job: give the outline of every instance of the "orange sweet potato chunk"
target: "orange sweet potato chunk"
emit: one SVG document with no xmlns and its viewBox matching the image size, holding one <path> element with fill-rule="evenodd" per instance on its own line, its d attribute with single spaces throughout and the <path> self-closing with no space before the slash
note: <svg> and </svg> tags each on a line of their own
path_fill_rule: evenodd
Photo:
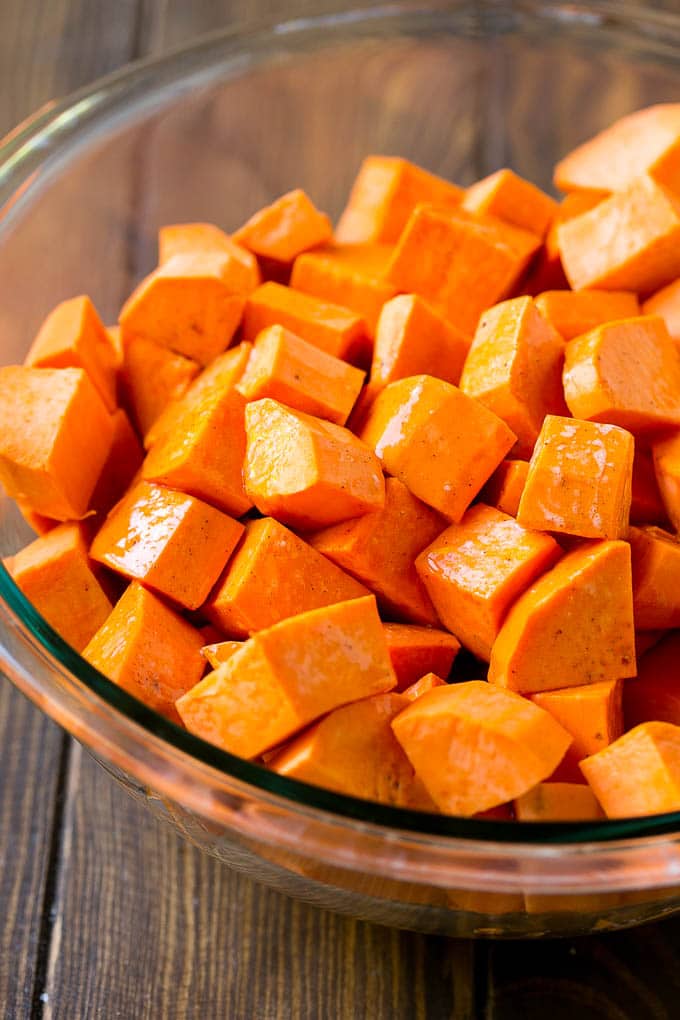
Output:
<svg viewBox="0 0 680 1020">
<path fill-rule="evenodd" d="M 289 264 L 299 255 L 328 241 L 332 235 L 332 225 L 328 217 L 317 209 L 303 190 L 296 189 L 285 194 L 253 215 L 233 236 L 233 240 L 258 256 Z"/>
<path fill-rule="evenodd" d="M 248 290 L 243 282 L 240 263 L 228 254 L 219 252 L 200 252 L 195 254 L 175 255 L 143 280 L 123 306 L 119 318 L 121 326 L 132 335 L 144 337 L 205 365 L 228 347 L 241 321 Z"/>
<path fill-rule="evenodd" d="M 249 296 L 244 311 L 242 334 L 245 340 L 254 341 L 262 330 L 273 325 L 283 326 L 309 343 L 336 357 L 355 363 L 363 362 L 371 350 L 367 332 L 368 327 L 363 318 L 350 310 L 269 280 Z"/>
<path fill-rule="evenodd" d="M 206 645 L 201 648 L 201 654 L 206 661 L 215 669 L 226 661 L 242 647 L 243 642 L 238 640 L 228 640 Z"/>
<path fill-rule="evenodd" d="M 545 238 L 543 246 L 537 255 L 522 285 L 526 294 L 538 295 L 545 291 L 552 291 L 569 287 L 561 262 L 558 239 L 558 231 L 561 224 L 593 208 L 607 197 L 608 193 L 596 190 L 585 190 L 569 193 L 559 204 Z"/>
<path fill-rule="evenodd" d="M 465 193 L 463 189 L 430 173 L 402 158 L 369 155 L 363 162 L 353 186 L 347 205 L 341 216 L 335 231 L 336 240 L 345 243 L 396 243 L 416 205 L 420 203 L 433 203 L 439 206 L 454 208 L 459 205 Z"/>
<path fill-rule="evenodd" d="M 492 683 L 528 694 L 560 687 L 571 687 L 634 676 L 636 671 L 630 546 L 624 541 L 585 542 L 569 553 L 519 597 L 508 613 L 491 652 L 489 679 Z"/>
<path fill-rule="evenodd" d="M 423 626 L 394 623 L 385 623 L 384 628 L 390 659 L 397 678 L 397 689 L 402 691 L 411 686 L 426 674 L 433 673 L 444 678 L 448 676 L 456 656 L 460 648 L 460 643 L 453 635 L 445 631 Z"/>
<path fill-rule="evenodd" d="M 564 394 L 571 413 L 578 418 L 615 424 L 641 436 L 680 425 L 680 352 L 671 339 L 662 319 L 654 316 L 641 316 L 603 324 L 567 343 L 564 372 Z"/>
<path fill-rule="evenodd" d="M 159 265 L 163 266 L 176 255 L 217 254 L 226 255 L 229 259 L 229 282 L 235 293 L 249 293 L 257 287 L 261 281 L 257 259 L 250 251 L 235 242 L 217 226 L 209 223 L 185 223 L 162 226 L 158 236 L 159 258 Z"/>
<path fill-rule="evenodd" d="M 385 504 L 382 509 L 352 520 L 342 522 L 312 535 L 310 540 L 314 548 L 371 589 L 377 597 L 379 605 L 386 613 L 416 624 L 437 625 L 439 621 L 428 595 L 415 570 L 415 558 L 443 529 L 446 523 L 442 517 L 419 500 L 396 478 L 387 478 L 385 488 Z"/>
<path fill-rule="evenodd" d="M 540 313 L 548 320 L 566 342 L 612 320 L 628 319 L 640 315 L 640 306 L 636 294 L 627 291 L 567 290 L 550 290 L 539 294 L 535 299 L 535 304 Z"/>
<path fill-rule="evenodd" d="M 491 307 L 482 314 L 462 371 L 460 387 L 463 392 L 479 401 L 505 421 L 517 436 L 516 454 L 520 457 L 530 456 L 546 414 L 566 414 L 561 377 L 564 355 L 564 343 L 561 337 L 537 309 L 530 297 L 517 297 Z"/>
<path fill-rule="evenodd" d="M 680 341 L 680 278 L 673 281 L 654 293 L 643 303 L 642 310 L 645 315 L 657 315 L 663 319 L 670 335 L 675 342 Z"/>
<path fill-rule="evenodd" d="M 370 382 L 375 392 L 393 381 L 415 375 L 425 373 L 457 385 L 470 344 L 470 338 L 445 319 L 440 313 L 416 294 L 401 294 L 383 304 L 376 328 Z"/>
<path fill-rule="evenodd" d="M 91 554 L 93 559 L 128 578 L 137 580 L 188 609 L 196 609 L 203 604 L 243 533 L 243 525 L 198 499 L 186 494 L 142 481 L 133 487 L 109 515 L 92 543 Z"/>
<path fill-rule="evenodd" d="M 640 658 L 637 678 L 626 681 L 623 692 L 623 708 L 626 730 L 645 722 L 660 721 L 680 725 L 680 635 L 677 631 L 667 635 Z"/>
<path fill-rule="evenodd" d="M 382 508 L 385 498 L 384 480 L 378 459 L 371 449 L 345 428 L 288 408 L 270 398 L 248 403 L 245 414 L 247 442 L 243 473 L 246 491 L 258 510 L 295 527 L 315 529 Z"/>
<path fill-rule="evenodd" d="M 588 538 L 621 538 L 627 534 L 630 511 L 634 441 L 630 433 L 619 427 L 557 416 L 547 415 L 532 456 L 517 515 L 518 522 L 529 529 L 545 530 Z"/>
<path fill-rule="evenodd" d="M 138 582 L 133 582 L 126 590 L 110 614 L 82 652 L 83 657 L 116 684 L 174 722 L 180 722 L 173 702 L 200 681 L 204 668 L 204 661 L 200 653 L 202 638 L 198 631 Z"/>
<path fill-rule="evenodd" d="M 558 232 L 560 256 L 570 286 L 575 290 L 592 288 L 617 291 L 626 290 L 647 296 L 680 276 L 680 204 L 671 194 L 648 177 L 640 177 L 624 190 L 616 193 L 590 210 L 560 225 Z"/>
<path fill-rule="evenodd" d="M 666 512 L 675 530 L 680 532 L 680 431 L 675 430 L 665 438 L 655 441 L 652 445 L 652 451 L 655 475 L 662 501 Z"/>
<path fill-rule="evenodd" d="M 480 503 L 470 507 L 459 524 L 453 524 L 442 533 L 416 558 L 417 571 L 442 621 L 469 650 L 482 659 L 488 660 L 503 619 L 510 606 L 525 589 L 560 558 L 561 549 L 549 535 L 526 530 L 512 518 L 493 508 Z"/>
<path fill-rule="evenodd" d="M 82 650 L 109 615 L 112 605 L 92 570 L 82 529 L 78 524 L 59 524 L 13 556 L 6 558 L 4 564 L 17 585 L 35 608 L 62 637 L 69 644 L 78 651 Z"/>
<path fill-rule="evenodd" d="M 634 614 L 636 630 L 661 630 L 680 627 L 680 541 L 674 536 L 655 526 L 631 527 L 628 536 L 632 554 Z"/>
<path fill-rule="evenodd" d="M 629 731 L 612 744 L 582 762 L 581 769 L 607 816 L 611 818 L 641 816 L 680 810 L 680 726 L 660 721 L 641 723 Z"/>
<path fill-rule="evenodd" d="M 408 808 L 436 812 L 437 808 L 414 773 L 413 767 L 392 732 L 391 721 L 411 702 L 403 695 L 391 692 L 377 695 L 337 708 L 292 741 L 268 762 L 268 767 L 277 773 L 348 795 Z"/>
<path fill-rule="evenodd" d="M 111 416 L 86 372 L 80 368 L 51 369 L 16 366 L 0 366 L 0 480 L 9 496 L 25 503 L 36 513 L 57 520 L 80 519 L 86 515 L 93 490 L 110 450 L 114 428 Z"/>
<path fill-rule="evenodd" d="M 425 374 L 390 383 L 376 398 L 368 413 L 360 433 L 361 438 L 376 452 L 387 472 L 400 479 L 415 496 L 454 521 L 458 521 L 481 488 L 514 444 L 516 436 L 501 419 L 453 385 Z"/>
<path fill-rule="evenodd" d="M 447 685 L 445 680 L 430 671 L 418 680 L 403 690 L 403 696 L 410 701 L 414 701 L 434 688 Z"/>
<path fill-rule="evenodd" d="M 480 495 L 481 501 L 513 517 L 517 516 L 518 510 L 528 473 L 529 466 L 526 461 L 513 459 L 503 460 L 484 487 Z"/>
<path fill-rule="evenodd" d="M 439 308 L 456 327 L 466 333 L 471 333 L 476 329 L 480 315 L 490 306 L 507 297 L 526 269 L 531 258 L 540 247 L 540 240 L 536 235 L 509 225 L 492 217 L 476 217 L 460 210 L 449 211 L 433 206 L 421 205 L 413 212 L 396 248 L 385 278 L 402 291 L 416 293 Z"/>
<path fill-rule="evenodd" d="M 467 188 L 462 203 L 462 208 L 471 213 L 492 215 L 512 225 L 531 232 L 542 238 L 545 236 L 557 212 L 558 204 L 555 200 L 530 182 L 522 178 L 509 169 L 505 168 L 495 172 Z"/>
<path fill-rule="evenodd" d="M 631 524 L 664 524 L 667 520 L 667 515 L 657 481 L 651 451 L 642 448 L 636 443 L 633 466 L 632 487 L 630 518 Z"/>
<path fill-rule="evenodd" d="M 369 596 L 307 612 L 283 621 L 249 639 L 243 647 L 178 701 L 177 708 L 188 730 L 232 753 L 250 759 L 279 744 L 319 717 L 344 704 L 391 690 L 395 685 L 395 676 L 390 663 L 384 634 L 373 596 Z"/>
<path fill-rule="evenodd" d="M 139 433 L 144 437 L 170 402 L 178 398 L 185 392 L 201 368 L 195 361 L 173 352 L 166 347 L 141 337 L 129 337 L 125 343 L 119 377 L 123 401 L 127 407 Z"/>
<path fill-rule="evenodd" d="M 569 734 L 545 711 L 513 692 L 500 690 L 483 681 L 470 681 L 436 688 L 417 699 L 393 720 L 392 725 L 395 734 L 428 792 L 441 811 L 450 814 L 469 816 L 505 803 L 520 796 L 550 776 L 564 755 L 571 741 Z"/>
<path fill-rule="evenodd" d="M 281 326 L 272 326 L 263 330 L 258 336 L 238 388 L 248 401 L 269 397 L 290 407 L 341 425 L 345 424 L 362 388 L 365 373 L 303 340 Z"/>
<path fill-rule="evenodd" d="M 30 366 L 56 368 L 75 367 L 84 369 L 109 410 L 114 411 L 117 405 L 116 386 L 117 357 L 109 336 L 90 298 L 85 295 L 61 302 L 48 316 L 42 325 L 25 359 L 25 364 Z"/>
<path fill-rule="evenodd" d="M 98 478 L 90 500 L 91 509 L 98 513 L 107 513 L 124 494 L 141 466 L 144 454 L 138 438 L 125 412 L 119 408 L 112 417 L 113 429 L 113 436 L 109 453 Z"/>
<path fill-rule="evenodd" d="M 205 614 L 226 634 L 243 638 L 292 616 L 329 605 L 368 595 L 368 589 L 351 577 L 298 536 L 271 517 L 246 523 L 243 540 L 214 589 L 204 609 Z"/>
<path fill-rule="evenodd" d="M 604 819 L 604 813 L 590 787 L 579 783 L 561 782 L 542 782 L 514 801 L 515 816 L 520 821 L 548 822 L 563 821 L 580 821 Z"/>
</svg>

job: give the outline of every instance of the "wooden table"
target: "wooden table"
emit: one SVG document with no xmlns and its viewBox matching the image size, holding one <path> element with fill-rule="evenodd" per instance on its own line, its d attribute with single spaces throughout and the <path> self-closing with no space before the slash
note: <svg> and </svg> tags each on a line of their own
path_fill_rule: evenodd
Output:
<svg viewBox="0 0 680 1020">
<path fill-rule="evenodd" d="M 570 942 L 478 944 L 399 932 L 347 920 L 283 898 L 214 863 L 156 822 L 135 803 L 74 743 L 5 683 L 0 683 L 0 1016 L 8 1020 L 44 1017 L 72 1020 L 175 1020 L 287 1020 L 399 1020 L 473 1020 L 539 1020 L 659 1020 L 680 1017 L 680 918 L 627 933 Z M 0 131 L 5 131 L 48 98 L 65 93 L 130 60 L 178 44 L 202 32 L 249 15 L 333 8 L 326 0 L 214 0 L 4 0 L 0 5 Z"/>
</svg>

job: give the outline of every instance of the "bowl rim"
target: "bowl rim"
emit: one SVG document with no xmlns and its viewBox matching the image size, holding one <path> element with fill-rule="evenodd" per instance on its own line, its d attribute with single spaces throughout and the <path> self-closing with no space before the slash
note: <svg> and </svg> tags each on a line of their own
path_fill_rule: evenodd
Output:
<svg viewBox="0 0 680 1020">
<path fill-rule="evenodd" d="M 344 795 L 273 773 L 264 767 L 235 756 L 181 729 L 107 679 L 61 639 L 24 596 L 0 563 L 0 613 L 6 625 L 19 634 L 33 655 L 46 656 L 71 682 L 84 687 L 118 716 L 119 720 L 177 751 L 179 769 L 197 762 L 261 795 L 292 809 L 322 813 L 324 817 L 359 826 L 383 838 L 393 832 L 458 843 L 537 853 L 571 850 L 576 853 L 608 845 L 612 850 L 664 838 L 680 830 L 680 812 L 644 817 L 585 822 L 540 823 L 462 818 L 408 810 Z M 276 18 L 210 33 L 187 47 L 179 47 L 162 56 L 136 61 L 57 102 L 51 101 L 21 123 L 0 142 L 0 231 L 29 205 L 32 198 L 65 163 L 70 163 L 98 129 L 111 133 L 122 97 L 135 94 L 134 117 L 141 119 L 152 104 L 141 97 L 150 79 L 160 73 L 160 84 L 155 83 L 156 102 L 173 77 L 191 88 L 197 79 L 207 84 L 225 78 L 225 66 L 247 45 L 268 57 L 274 41 L 279 48 L 282 40 L 293 47 L 316 33 L 344 27 L 353 30 L 431 14 L 453 16 L 458 10 L 478 14 L 480 6 L 464 0 L 421 3 L 399 0 L 386 6 L 349 10 L 282 21 Z M 522 0 L 511 6 L 513 12 L 535 14 L 592 28 L 595 19 L 644 22 L 667 43 L 669 30 L 680 40 L 680 15 L 601 0 L 595 2 L 542 4 L 531 0 Z M 14 683 L 73 734 L 96 751 L 101 732 L 92 733 L 58 708 L 58 692 L 37 688 L 25 668 L 1 644 L 0 658 Z M 496 11 L 499 3 L 488 0 L 480 8 Z M 51 174 L 35 175 L 51 161 Z"/>
</svg>

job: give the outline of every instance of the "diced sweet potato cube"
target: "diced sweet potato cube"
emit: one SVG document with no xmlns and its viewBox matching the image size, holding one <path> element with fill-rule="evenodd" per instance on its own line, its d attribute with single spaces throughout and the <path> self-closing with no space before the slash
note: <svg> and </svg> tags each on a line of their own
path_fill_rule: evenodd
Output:
<svg viewBox="0 0 680 1020">
<path fill-rule="evenodd" d="M 25 502 L 36 513 L 58 520 L 80 519 L 86 515 L 93 490 L 110 450 L 114 428 L 111 416 L 86 372 L 80 368 L 55 369 L 12 366 L 0 367 L 0 480 L 9 496 Z"/>
<path fill-rule="evenodd" d="M 460 210 L 450 211 L 423 204 L 414 211 L 396 247 L 386 278 L 400 290 L 415 293 L 437 306 L 454 325 L 464 332 L 471 333 L 475 330 L 481 313 L 507 296 L 518 281 L 540 245 L 540 239 L 533 234 L 511 226 L 492 217 L 475 217 Z"/>
<path fill-rule="evenodd" d="M 463 189 L 430 173 L 402 158 L 369 155 L 363 162 L 353 186 L 347 205 L 340 218 L 335 233 L 336 240 L 346 243 L 393 243 L 397 241 L 416 205 L 420 203 L 432 203 L 453 208 L 459 205 L 464 195 Z"/>
<path fill-rule="evenodd" d="M 666 512 L 675 530 L 680 532 L 680 431 L 674 431 L 668 437 L 653 442 L 652 451 L 655 475 L 662 501 Z"/>
<path fill-rule="evenodd" d="M 420 375 L 391 383 L 376 397 L 359 435 L 379 456 L 386 471 L 398 478 L 420 499 L 452 520 L 459 520 L 482 486 L 515 443 L 515 435 L 503 421 L 481 404 L 450 384 L 426 375 Z"/>
<path fill-rule="evenodd" d="M 680 425 L 680 351 L 671 340 L 663 320 L 654 316 L 641 316 L 603 324 L 567 343 L 564 372 L 564 391 L 567 404 L 574 417 L 618 425 L 640 436 Z"/>
<path fill-rule="evenodd" d="M 442 678 L 431 672 L 429 672 L 412 684 L 403 690 L 403 696 L 412 702 L 436 687 L 445 686 L 446 682 Z"/>
<path fill-rule="evenodd" d="M 188 255 L 175 255 L 141 282 L 122 308 L 119 319 L 121 326 L 131 334 L 150 340 L 205 365 L 228 347 L 241 320 L 248 291 L 244 286 L 239 262 L 226 253 L 207 252 Z"/>
<path fill-rule="evenodd" d="M 74 367 L 84 369 L 110 412 L 117 407 L 116 382 L 117 356 L 106 329 L 89 297 L 79 296 L 60 303 L 48 316 L 42 325 L 25 359 L 25 364 L 30 366 L 57 368 Z"/>
<path fill-rule="evenodd" d="M 544 822 L 597 820 L 605 817 L 603 812 L 592 790 L 587 785 L 565 782 L 542 782 L 514 801 L 516 818 L 520 821 Z"/>
<path fill-rule="evenodd" d="M 642 309 L 645 315 L 657 315 L 663 319 L 670 335 L 675 342 L 680 341 L 680 279 L 676 279 L 650 296 L 643 304 Z"/>
<path fill-rule="evenodd" d="M 509 169 L 505 168 L 495 172 L 467 188 L 462 203 L 462 208 L 472 213 L 493 215 L 512 225 L 531 232 L 542 238 L 546 235 L 551 223 L 557 212 L 558 204 L 555 200 L 530 182 L 522 178 Z"/>
<path fill-rule="evenodd" d="M 558 239 L 558 231 L 560 224 L 569 220 L 594 207 L 607 197 L 607 192 L 591 190 L 568 193 L 559 205 L 545 238 L 544 244 L 534 260 L 529 272 L 522 285 L 525 293 L 532 295 L 539 295 L 543 292 L 566 288 L 568 284 L 561 262 Z"/>
<path fill-rule="evenodd" d="M 517 456 L 530 456 L 546 414 L 566 414 L 567 410 L 563 397 L 561 376 L 564 357 L 564 343 L 560 335 L 540 313 L 530 297 L 518 297 L 491 307 L 482 314 L 462 371 L 460 387 L 463 392 L 479 401 L 505 421 L 517 437 Z"/>
<path fill-rule="evenodd" d="M 125 343 L 120 378 L 122 397 L 141 436 L 145 436 L 169 403 L 183 395 L 199 371 L 199 365 L 191 359 L 175 353 L 156 342 L 139 337 L 129 337 Z"/>
<path fill-rule="evenodd" d="M 545 530 L 588 538 L 620 538 L 626 535 L 629 523 L 634 445 L 632 434 L 619 427 L 547 415 L 533 453 L 517 516 L 518 521 L 527 528 Z"/>
<path fill-rule="evenodd" d="M 636 630 L 666 629 L 680 627 L 680 541 L 674 536 L 655 526 L 632 527 L 628 534 L 632 555 L 634 613 Z"/>
<path fill-rule="evenodd" d="M 484 487 L 481 493 L 481 501 L 496 508 L 506 514 L 516 518 L 522 493 L 525 485 L 529 466 L 527 461 L 510 459 L 502 462 L 498 467 Z"/>
<path fill-rule="evenodd" d="M 243 526 L 218 510 L 191 496 L 143 481 L 138 483 L 114 509 L 105 521 L 94 540 L 91 549 L 93 559 L 131 579 L 136 579 L 188 609 L 196 609 L 203 604 L 243 533 Z"/>
<path fill-rule="evenodd" d="M 259 256 L 289 264 L 300 254 L 329 240 L 332 235 L 332 225 L 328 217 L 317 209 L 302 189 L 296 189 L 285 194 L 269 205 L 255 213 L 233 236 L 233 240 Z"/>
<path fill-rule="evenodd" d="M 680 634 L 673 631 L 641 656 L 637 678 L 626 681 L 623 690 L 623 710 L 626 731 L 644 722 L 659 721 L 680 725 Z"/>
<path fill-rule="evenodd" d="M 612 320 L 627 319 L 641 314 L 637 295 L 629 291 L 565 290 L 551 290 L 539 294 L 535 299 L 535 305 L 540 312 L 552 325 L 566 342 Z"/>
<path fill-rule="evenodd" d="M 651 451 L 640 448 L 636 443 L 633 465 L 632 490 L 630 517 L 631 524 L 663 524 L 668 519 L 657 481 Z"/>
<path fill-rule="evenodd" d="M 624 541 L 586 542 L 569 553 L 519 597 L 508 613 L 492 649 L 489 672 L 490 682 L 527 694 L 559 687 L 571 687 L 634 676 L 636 671 L 630 546 Z"/>
<path fill-rule="evenodd" d="M 91 508 L 98 513 L 107 513 L 123 495 L 141 466 L 144 454 L 138 438 L 125 412 L 119 408 L 112 417 L 113 429 L 113 437 L 108 456 L 102 468 L 90 501 Z"/>
<path fill-rule="evenodd" d="M 337 524 L 314 534 L 310 540 L 313 547 L 369 587 L 377 596 L 379 604 L 387 613 L 414 623 L 438 625 L 438 617 L 415 569 L 415 558 L 443 529 L 446 522 L 435 512 L 419 500 L 396 478 L 387 478 L 384 508 L 355 519 Z"/>
<path fill-rule="evenodd" d="M 417 699 L 393 720 L 392 725 L 395 734 L 428 792 L 443 813 L 467 816 L 495 807 L 520 796 L 550 776 L 572 742 L 569 734 L 545 711 L 513 692 L 500 690 L 483 681 L 470 681 L 436 688 Z"/>
<path fill-rule="evenodd" d="M 284 741 L 304 726 L 341 705 L 390 690 L 396 684 L 374 598 L 370 596 L 307 612 L 283 621 L 249 639 L 243 647 L 178 701 L 177 708 L 188 730 L 234 754 L 252 758 Z"/>
<path fill-rule="evenodd" d="M 214 589 L 204 611 L 224 633 L 243 638 L 292 616 L 339 602 L 369 595 L 368 590 L 299 537 L 271 517 L 246 523 L 244 539 Z"/>
<path fill-rule="evenodd" d="M 164 265 L 176 255 L 219 254 L 229 256 L 229 284 L 236 293 L 251 293 L 261 282 L 257 260 L 253 254 L 237 243 L 215 225 L 207 223 L 185 223 L 162 226 L 159 231 L 159 266 Z"/>
<path fill-rule="evenodd" d="M 201 648 L 201 653 L 204 659 L 215 669 L 220 665 L 225 662 L 242 647 L 243 642 L 236 640 L 228 640 L 206 645 Z"/>
<path fill-rule="evenodd" d="M 442 621 L 469 650 L 482 659 L 488 660 L 503 619 L 510 606 L 525 589 L 560 557 L 561 549 L 549 535 L 527 530 L 510 517 L 492 507 L 477 504 L 468 510 L 459 524 L 453 524 L 419 555 L 416 561 L 416 568 Z"/>
<path fill-rule="evenodd" d="M 384 629 L 391 662 L 397 676 L 397 689 L 402 691 L 411 686 L 427 673 L 433 673 L 444 678 L 448 676 L 456 656 L 460 648 L 460 643 L 453 635 L 445 631 L 427 627 L 395 623 L 384 623 Z"/>
<path fill-rule="evenodd" d="M 200 653 L 202 639 L 198 631 L 157 597 L 134 581 L 126 590 L 108 617 L 83 651 L 83 657 L 116 684 L 174 722 L 180 722 L 173 702 L 200 681 L 205 662 Z"/>
<path fill-rule="evenodd" d="M 293 526 L 308 529 L 321 527 L 383 507 L 385 495 L 384 480 L 378 459 L 373 452 L 347 429 L 286 407 L 274 400 L 264 399 L 248 404 L 246 410 L 247 447 L 243 471 L 246 490 L 251 500 L 260 511 Z"/>
<path fill-rule="evenodd" d="M 362 388 L 365 373 L 303 340 L 281 326 L 271 326 L 262 331 L 256 339 L 250 359 L 238 387 L 248 401 L 269 397 L 290 407 L 341 425 L 345 424 Z"/>
<path fill-rule="evenodd" d="M 111 604 L 93 571 L 89 559 L 82 529 L 79 525 L 71 523 L 58 525 L 13 556 L 4 559 L 4 564 L 18 586 L 34 607 L 61 636 L 68 643 L 78 651 L 83 649 L 111 612 Z"/>
</svg>

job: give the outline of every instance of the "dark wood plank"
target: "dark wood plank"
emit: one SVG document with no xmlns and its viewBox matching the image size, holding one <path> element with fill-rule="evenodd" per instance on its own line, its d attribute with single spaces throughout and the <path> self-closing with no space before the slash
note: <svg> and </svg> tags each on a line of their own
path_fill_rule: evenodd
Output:
<svg viewBox="0 0 680 1020">
<path fill-rule="evenodd" d="M 71 770 L 62 865 L 47 982 L 46 1020 L 133 1018 L 137 1020 L 200 1020 L 221 1017 L 267 1020 L 354 1020 L 366 1016 L 374 1020 L 472 1020 L 472 944 L 425 937 L 349 920 L 296 902 L 252 883 L 197 851 L 130 798 L 87 754 L 76 748 Z"/>
</svg>

